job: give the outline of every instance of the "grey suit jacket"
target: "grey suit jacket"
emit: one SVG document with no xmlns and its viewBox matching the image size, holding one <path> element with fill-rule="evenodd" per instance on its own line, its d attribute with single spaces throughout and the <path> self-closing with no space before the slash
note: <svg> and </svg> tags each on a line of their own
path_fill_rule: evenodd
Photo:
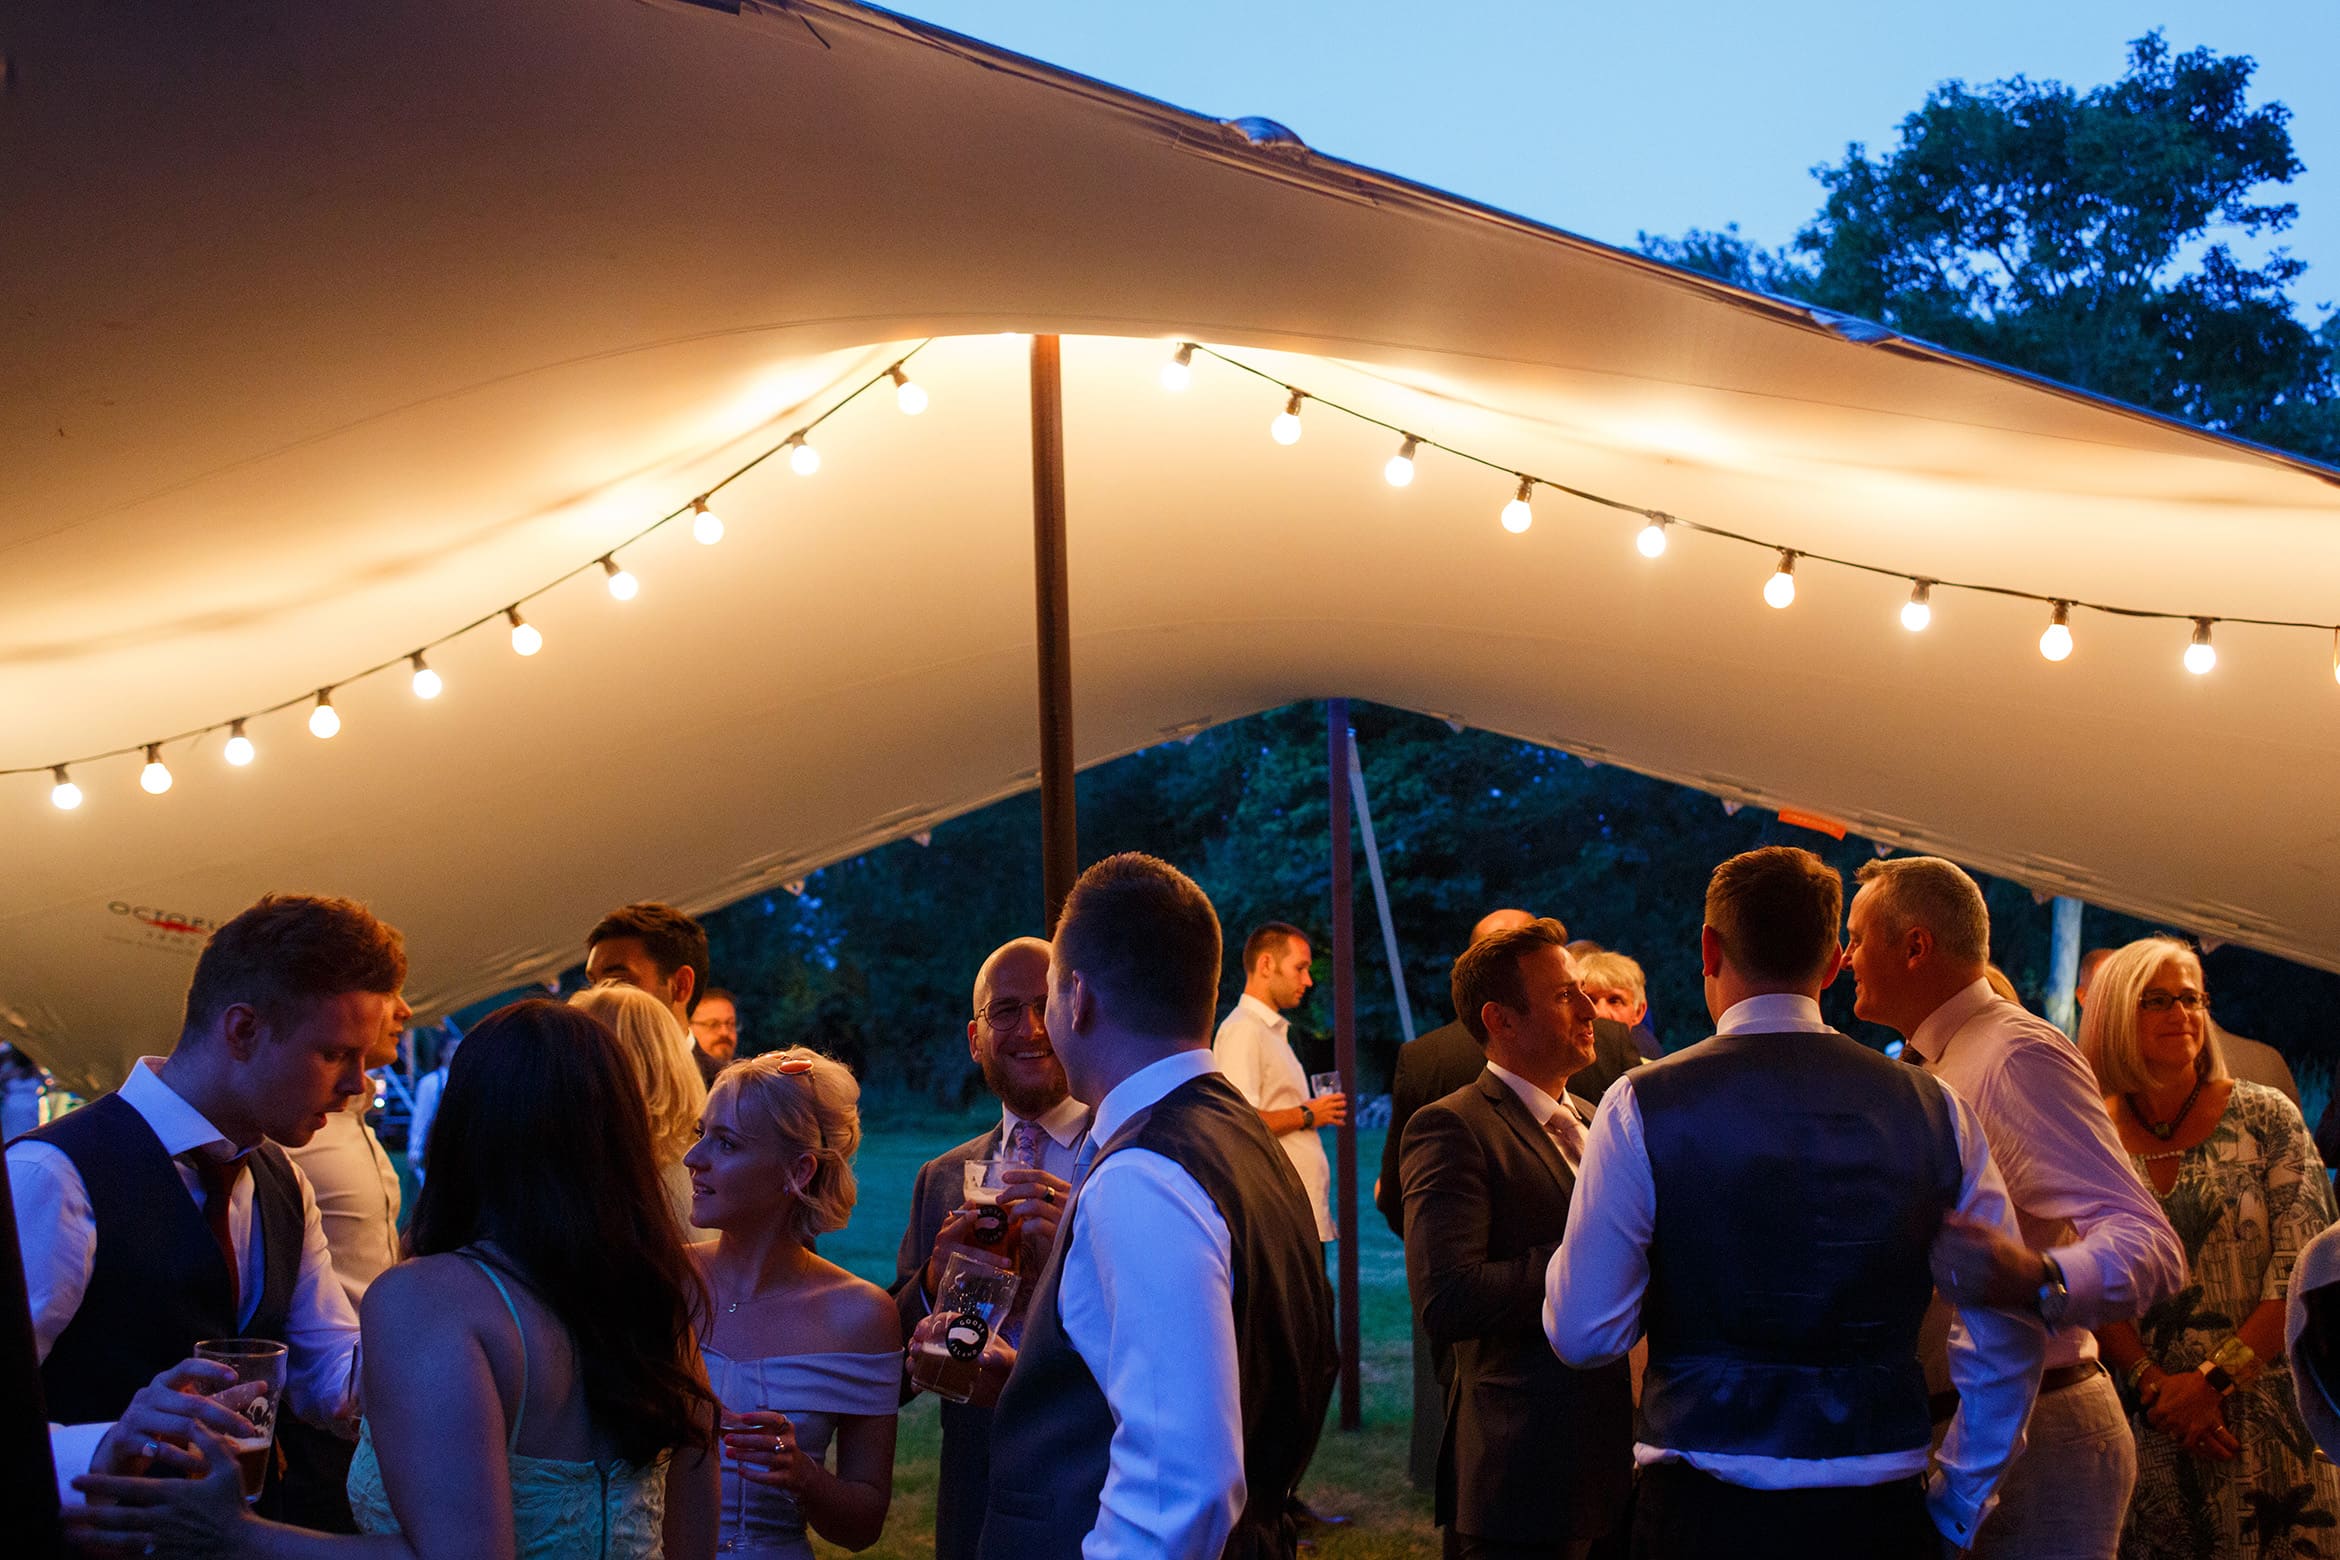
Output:
<svg viewBox="0 0 2340 1560">
<path fill-rule="evenodd" d="M 938 1560 L 976 1560 L 988 1501 L 992 1409 L 945 1401 L 939 1405 L 943 1437 L 938 1483 L 934 1552 Z M 963 1165 L 969 1160 L 997 1156 L 1002 1131 L 998 1126 L 945 1152 L 921 1166 L 914 1184 L 910 1216 L 897 1256 L 897 1276 L 891 1288 L 905 1336 L 929 1312 L 921 1277 L 946 1217 L 961 1202 L 964 1190 Z M 905 1376 L 903 1401 L 916 1394 Z"/>
<path fill-rule="evenodd" d="M 1545 1271 L 1564 1234 L 1574 1178 L 1548 1135 L 1508 1085 L 1484 1071 L 1470 1083 L 1418 1111 L 1406 1129 L 1402 1153 L 1408 1282 L 1414 1306 L 1430 1338 L 1454 1351 L 1435 1492 L 1436 1521 L 1458 1532 L 1513 1545 L 1599 1538 L 1620 1521 L 1632 1477 L 1632 1407 L 1629 1368 L 1623 1360 L 1585 1372 L 1561 1364 L 1542 1332 Z"/>
</svg>

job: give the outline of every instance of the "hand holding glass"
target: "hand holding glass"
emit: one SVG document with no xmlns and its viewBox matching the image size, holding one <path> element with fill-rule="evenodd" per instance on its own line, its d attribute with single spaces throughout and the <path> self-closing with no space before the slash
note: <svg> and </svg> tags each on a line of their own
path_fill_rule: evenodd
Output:
<svg viewBox="0 0 2340 1560">
<path fill-rule="evenodd" d="M 236 1453 L 246 1504 L 257 1502 L 264 1482 L 280 1402 L 286 1386 L 288 1366 L 287 1348 L 282 1342 L 241 1338 L 201 1341 L 195 1345 L 192 1357 L 225 1365 L 236 1373 L 233 1383 L 223 1385 L 219 1392 L 231 1390 L 235 1383 L 258 1383 L 261 1391 L 239 1407 L 243 1416 L 256 1430 L 255 1436 L 230 1438 L 228 1443 Z"/>
<path fill-rule="evenodd" d="M 996 1332 L 1008 1316 L 1018 1285 L 1017 1274 L 966 1253 L 954 1253 L 946 1267 L 929 1316 L 915 1329 L 909 1351 L 909 1375 L 913 1385 L 955 1402 L 965 1403 L 977 1395 L 987 1364 L 997 1364 L 1001 1351 Z"/>
</svg>

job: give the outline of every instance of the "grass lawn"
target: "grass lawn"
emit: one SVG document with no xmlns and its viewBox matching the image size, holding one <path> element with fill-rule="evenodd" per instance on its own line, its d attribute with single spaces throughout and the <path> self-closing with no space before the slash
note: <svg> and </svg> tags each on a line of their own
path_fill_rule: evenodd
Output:
<svg viewBox="0 0 2340 1560">
<path fill-rule="evenodd" d="M 1414 1491 L 1405 1477 L 1411 1395 L 1410 1332 L 1402 1249 L 1371 1204 L 1371 1181 L 1380 1161 L 1382 1134 L 1360 1132 L 1361 1290 L 1363 1429 L 1354 1433 L 1337 1430 L 1337 1400 L 1302 1493 L 1319 1511 L 1351 1515 L 1351 1526 L 1325 1534 L 1316 1553 L 1323 1560 L 1395 1560 L 1439 1553 L 1427 1496 Z M 882 1285 L 890 1283 L 916 1171 L 925 1160 L 984 1129 L 986 1117 L 953 1120 L 868 1122 L 858 1161 L 859 1203 L 851 1226 L 821 1241 L 823 1254 Z M 940 1432 L 934 1399 L 922 1395 L 902 1415 L 892 1505 L 885 1535 L 866 1555 L 892 1560 L 930 1557 Z M 820 1555 L 842 1555 L 844 1551 L 816 1543 Z"/>
</svg>

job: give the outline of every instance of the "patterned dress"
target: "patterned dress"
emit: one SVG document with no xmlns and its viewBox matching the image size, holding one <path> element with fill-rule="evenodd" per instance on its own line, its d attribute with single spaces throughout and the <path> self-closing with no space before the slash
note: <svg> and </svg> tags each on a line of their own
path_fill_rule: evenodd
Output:
<svg viewBox="0 0 2340 1560">
<path fill-rule="evenodd" d="M 2152 1361 L 2170 1373 L 2194 1369 L 2263 1301 L 2284 1299 L 2294 1263 L 2305 1245 L 2335 1219 L 2332 1189 L 2298 1111 L 2279 1091 L 2239 1080 L 2211 1137 L 2183 1154 L 2177 1180 L 2159 1200 L 2181 1241 L 2189 1266 L 2189 1285 L 2141 1317 L 2139 1329 Z M 2139 1473 L 2121 1548 L 2122 1560 L 2292 1560 L 2296 1557 L 2340 1558 L 2340 1470 L 2318 1461 L 2297 1407 L 2291 1375 L 2279 1356 L 2250 1384 L 2226 1398 L 2225 1421 L 2242 1449 L 2234 1463 L 2196 1458 L 2133 1412 Z M 2150 1186 L 2146 1159 L 2132 1156 Z"/>
</svg>

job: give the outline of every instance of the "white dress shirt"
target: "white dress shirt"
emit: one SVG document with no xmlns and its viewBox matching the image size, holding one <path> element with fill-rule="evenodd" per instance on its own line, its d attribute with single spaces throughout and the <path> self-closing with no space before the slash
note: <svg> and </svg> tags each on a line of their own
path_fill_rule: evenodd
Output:
<svg viewBox="0 0 2340 1560">
<path fill-rule="evenodd" d="M 400 1259 L 397 1222 L 402 1200 L 397 1171 L 364 1118 L 373 1103 L 370 1093 L 355 1096 L 340 1110 L 329 1114 L 324 1125 L 305 1146 L 285 1150 L 310 1185 L 321 1219 L 334 1270 L 354 1310 L 372 1281 Z"/>
<path fill-rule="evenodd" d="M 1253 1106 L 1263 1111 L 1299 1108 L 1310 1100 L 1306 1073 L 1288 1040 L 1289 1019 L 1246 992 L 1218 1029 L 1212 1048 L 1222 1072 Z M 1276 1136 L 1295 1168 L 1316 1217 L 1320 1242 L 1336 1239 L 1337 1231 L 1331 1210 L 1331 1166 L 1316 1129 L 1297 1127 Z"/>
<path fill-rule="evenodd" d="M 1581 1104 L 1572 1097 L 1556 1099 L 1536 1085 L 1490 1060 L 1485 1069 L 1510 1087 L 1538 1124 L 1554 1139 L 1571 1171 L 1580 1169 L 1585 1126 Z M 1562 1118 L 1558 1126 L 1553 1125 L 1555 1116 Z"/>
<path fill-rule="evenodd" d="M 18 1141 L 5 1151 L 38 1353 L 42 1360 L 78 1310 L 94 1271 L 97 1236 L 94 1215 L 81 1174 L 61 1150 L 42 1142 Z M 294 1412 L 316 1424 L 332 1426 L 356 1414 L 358 1321 L 331 1263 L 316 1198 L 297 1165 L 293 1170 L 303 1205 L 302 1250 L 287 1322 L 288 1400 Z M 202 1193 L 196 1171 L 178 1157 L 198 1149 L 232 1150 L 233 1145 L 153 1071 L 162 1058 L 142 1058 L 118 1091 L 123 1102 L 140 1113 L 173 1160 L 190 1198 L 200 1209 Z M 248 1325 L 265 1286 L 265 1257 L 255 1233 L 252 1175 L 239 1176 L 230 1200 L 228 1223 L 240 1277 L 238 1327 Z"/>
<path fill-rule="evenodd" d="M 1928 1070 L 1975 1110 L 2014 1207 L 2022 1242 L 2055 1257 L 2070 1295 L 2063 1323 L 2048 1339 L 2046 1365 L 2054 1369 L 2098 1356 L 2092 1327 L 2133 1318 L 2185 1285 L 2184 1251 L 2157 1200 L 2137 1175 L 2108 1114 L 2093 1075 L 2075 1047 L 2052 1025 L 1999 996 L 1980 978 L 1945 1002 L 1910 1034 L 1909 1046 L 1925 1058 Z"/>
<path fill-rule="evenodd" d="M 427 1147 L 431 1128 L 436 1116 L 448 1075 L 448 1066 L 444 1063 L 426 1073 L 416 1084 L 407 1142 L 409 1164 L 419 1186 L 427 1178 Z"/>
<path fill-rule="evenodd" d="M 1571 1204 L 1566 1237 L 1548 1269 L 1543 1321 L 1547 1336 L 1562 1361 L 1583 1369 L 1621 1358 L 1639 1337 L 1657 1211 L 1655 1189 L 1634 1090 L 1635 1073 L 1627 1073 L 1609 1089 L 1594 1119 Z M 2018 1449 L 2037 1385 L 2045 1337 L 2036 1319 L 1995 1311 L 1961 1312 L 1964 1325 L 1950 1341 L 1949 1371 L 1962 1401 L 1940 1449 L 1928 1500 L 1936 1527 L 1963 1548 L 1992 1505 L 1994 1488 Z M 1683 1451 L 1637 1442 L 1637 1465 L 1678 1458 L 1728 1483 L 1756 1489 L 1867 1486 L 1926 1472 L 1928 1447 L 1826 1460 Z M 1975 1112 L 1946 1088 L 1964 1172 L 1957 1211 L 2016 1235 L 2014 1215 Z M 1794 994 L 1751 997 L 1724 1012 L 1718 1034 L 1826 1032 L 1816 1001 Z"/>
<path fill-rule="evenodd" d="M 1096 1524 L 1082 1543 L 1083 1560 L 1182 1560 L 1220 1554 L 1246 1499 L 1230 1234 L 1212 1199 L 1190 1174 L 1166 1156 L 1126 1147 L 1096 1161 L 1075 1197 L 1070 1239 L 1058 1281 L 1058 1307 L 1065 1334 L 1103 1389 L 1115 1423 Z M 1210 1051 L 1178 1052 L 1131 1075 L 1099 1102 L 1092 1134 L 1100 1149 L 1130 1118 L 1188 1081 L 1220 1070 Z"/>
<path fill-rule="evenodd" d="M 1040 1168 L 1069 1182 L 1073 1176 L 1080 1147 L 1089 1127 L 1090 1113 L 1086 1105 L 1068 1095 L 1048 1111 L 1032 1120 L 1042 1131 Z M 1007 1155 L 1017 1126 L 1026 1119 L 1003 1107 L 996 1154 L 1002 1157 Z"/>
</svg>

